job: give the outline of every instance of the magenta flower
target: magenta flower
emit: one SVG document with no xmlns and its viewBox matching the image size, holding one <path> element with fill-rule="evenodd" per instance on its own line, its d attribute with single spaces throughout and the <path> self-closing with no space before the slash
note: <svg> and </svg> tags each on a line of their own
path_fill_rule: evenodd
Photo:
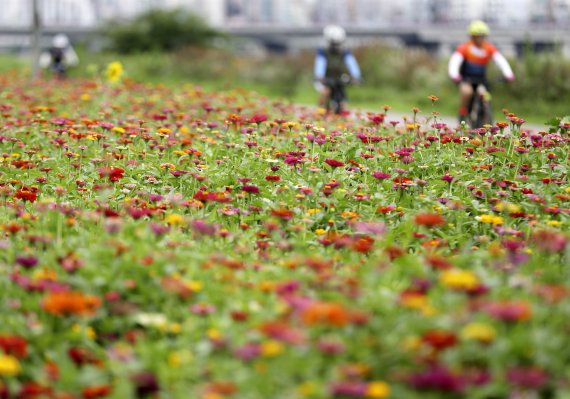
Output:
<svg viewBox="0 0 570 399">
<path fill-rule="evenodd" d="M 341 167 L 345 165 L 343 162 L 337 160 L 331 159 L 326 159 L 324 162 L 333 168 L 336 168 Z"/>
<path fill-rule="evenodd" d="M 29 269 L 35 267 L 38 263 L 39 262 L 37 257 L 30 255 L 22 255 L 24 256 L 20 256 L 16 257 L 15 262 L 19 265 L 27 269 Z"/>
<path fill-rule="evenodd" d="M 447 392 L 459 393 L 463 391 L 465 384 L 462 378 L 443 367 L 438 365 L 434 365 L 428 369 L 410 376 L 409 383 L 415 388 L 419 390 L 429 390 Z"/>
<path fill-rule="evenodd" d="M 352 397 L 365 397 L 369 385 L 365 382 L 357 381 L 342 381 L 340 382 L 336 382 L 331 384 L 330 390 L 331 394 L 335 397 L 339 396 Z"/>
<path fill-rule="evenodd" d="M 241 189 L 242 191 L 251 194 L 258 194 L 260 191 L 258 187 L 253 185 L 243 185 Z"/>
<path fill-rule="evenodd" d="M 391 174 L 379 171 L 376 171 L 372 173 L 372 176 L 377 179 L 381 180 L 388 179 L 391 177 Z"/>
<path fill-rule="evenodd" d="M 515 367 L 507 370 L 506 375 L 507 380 L 510 384 L 529 389 L 538 389 L 545 385 L 548 381 L 548 377 L 545 371 L 537 367 Z"/>
</svg>

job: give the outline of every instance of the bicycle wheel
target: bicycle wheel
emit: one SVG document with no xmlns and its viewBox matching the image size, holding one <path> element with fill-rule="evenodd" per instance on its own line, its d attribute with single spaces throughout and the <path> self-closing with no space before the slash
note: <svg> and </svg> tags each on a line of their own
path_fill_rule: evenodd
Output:
<svg viewBox="0 0 570 399">
<path fill-rule="evenodd" d="M 487 124 L 492 125 L 492 116 L 491 105 L 489 101 L 484 99 L 480 96 L 477 116 L 476 125 L 477 128 L 480 128 Z"/>
</svg>

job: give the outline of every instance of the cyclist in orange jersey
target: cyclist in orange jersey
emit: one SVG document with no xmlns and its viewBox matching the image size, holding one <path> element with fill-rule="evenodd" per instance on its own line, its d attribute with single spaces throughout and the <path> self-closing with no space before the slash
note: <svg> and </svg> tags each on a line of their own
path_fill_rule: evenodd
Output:
<svg viewBox="0 0 570 399">
<path fill-rule="evenodd" d="M 460 97 L 459 118 L 460 122 L 466 120 L 468 112 L 469 103 L 477 86 L 482 84 L 488 89 L 488 84 L 486 76 L 486 71 L 488 63 L 493 60 L 500 70 L 507 81 L 514 81 L 514 74 L 507 60 L 487 38 L 490 31 L 488 26 L 485 22 L 477 20 L 472 22 L 468 28 L 469 40 L 459 45 L 449 60 L 448 69 L 448 73 L 451 79 L 459 85 Z"/>
</svg>

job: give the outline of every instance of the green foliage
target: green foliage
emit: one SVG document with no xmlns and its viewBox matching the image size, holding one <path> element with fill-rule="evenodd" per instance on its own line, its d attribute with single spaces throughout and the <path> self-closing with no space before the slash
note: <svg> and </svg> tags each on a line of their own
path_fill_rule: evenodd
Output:
<svg viewBox="0 0 570 399">
<path fill-rule="evenodd" d="M 516 81 L 509 85 L 497 85 L 496 90 L 498 95 L 518 100 L 518 108 L 515 112 L 524 113 L 536 109 L 548 111 L 551 116 L 554 112 L 557 116 L 563 116 L 569 111 L 567 106 L 570 102 L 570 60 L 564 58 L 562 54 L 558 51 L 538 54 L 531 51 L 526 51 L 521 60 L 511 62 L 516 76 Z"/>
<path fill-rule="evenodd" d="M 132 21 L 124 23 L 114 22 L 107 26 L 104 34 L 109 38 L 112 49 L 124 54 L 151 51 L 171 51 L 188 46 L 206 46 L 215 38 L 220 36 L 220 33 L 208 26 L 206 22 L 200 17 L 182 9 L 172 10 L 152 10 L 141 15 Z"/>
</svg>

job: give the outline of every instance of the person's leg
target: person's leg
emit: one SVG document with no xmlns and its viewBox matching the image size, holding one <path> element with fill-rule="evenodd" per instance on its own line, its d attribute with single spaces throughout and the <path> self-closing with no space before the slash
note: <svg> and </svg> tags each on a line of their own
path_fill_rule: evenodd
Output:
<svg viewBox="0 0 570 399">
<path fill-rule="evenodd" d="M 469 110 L 469 103 L 471 100 L 473 93 L 473 87 L 471 83 L 466 82 L 462 82 L 459 84 L 460 102 L 460 106 L 458 112 L 460 122 L 461 121 L 465 121 L 467 118 Z"/>
</svg>

